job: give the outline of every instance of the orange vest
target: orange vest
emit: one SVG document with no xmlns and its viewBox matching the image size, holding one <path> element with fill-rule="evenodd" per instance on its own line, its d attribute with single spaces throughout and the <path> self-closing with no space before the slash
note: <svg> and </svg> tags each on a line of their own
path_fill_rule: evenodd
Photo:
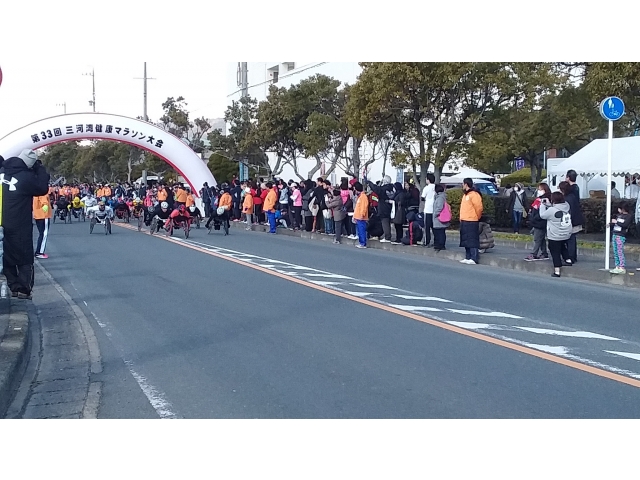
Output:
<svg viewBox="0 0 640 480">
<path fill-rule="evenodd" d="M 112 194 L 111 188 L 107 186 L 108 187 L 104 187 L 104 196 L 110 197 Z"/>
<path fill-rule="evenodd" d="M 175 200 L 180 203 L 186 203 L 187 199 L 187 194 L 185 190 L 181 188 L 178 188 L 175 196 Z"/>
<path fill-rule="evenodd" d="M 187 196 L 186 203 L 186 207 L 189 207 L 195 204 L 195 202 L 193 197 L 194 196 L 190 194 L 188 195 Z"/>
<path fill-rule="evenodd" d="M 52 208 L 48 194 L 43 196 L 33 197 L 33 215 L 34 219 L 39 220 L 47 219 L 52 217 Z M 48 211 L 44 213 L 43 206 L 48 206 Z"/>
<path fill-rule="evenodd" d="M 158 190 L 157 197 L 158 201 L 162 202 L 167 200 L 168 195 L 165 189 L 160 189 L 162 190 Z"/>
</svg>

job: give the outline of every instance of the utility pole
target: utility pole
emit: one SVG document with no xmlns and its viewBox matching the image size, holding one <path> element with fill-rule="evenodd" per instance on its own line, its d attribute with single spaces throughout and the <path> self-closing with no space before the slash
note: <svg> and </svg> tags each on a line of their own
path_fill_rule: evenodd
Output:
<svg viewBox="0 0 640 480">
<path fill-rule="evenodd" d="M 64 109 L 64 113 L 66 116 L 67 110 L 67 105 L 65 101 L 64 103 L 60 104 L 56 104 L 56 106 L 62 106 Z"/>
<path fill-rule="evenodd" d="M 96 104 L 95 83 L 95 70 L 92 66 L 92 72 L 83 74 L 85 76 L 90 76 L 92 77 L 93 91 L 93 100 L 90 100 L 89 103 L 93 108 L 93 111 L 95 114 L 96 110 Z"/>
<path fill-rule="evenodd" d="M 143 104 L 143 117 L 146 122 L 148 122 L 148 103 L 147 99 L 148 97 L 147 80 L 155 80 L 155 78 L 149 78 L 147 75 L 147 64 L 148 63 L 144 62 L 144 74 L 143 78 L 137 77 L 133 79 L 142 79 L 144 87 L 143 88 L 143 93 L 144 97 Z"/>
<path fill-rule="evenodd" d="M 237 84 L 241 89 L 241 98 L 246 98 L 249 96 L 248 91 L 248 62 L 238 62 L 238 69 Z M 240 180 L 248 180 L 249 175 L 248 172 L 248 162 L 245 158 L 245 162 L 241 161 L 239 163 L 239 176 Z"/>
</svg>

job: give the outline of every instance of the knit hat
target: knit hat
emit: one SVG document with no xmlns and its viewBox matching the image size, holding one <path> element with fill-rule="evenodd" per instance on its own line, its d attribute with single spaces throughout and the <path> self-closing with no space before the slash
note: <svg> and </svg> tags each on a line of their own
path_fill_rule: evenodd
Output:
<svg viewBox="0 0 640 480">
<path fill-rule="evenodd" d="M 32 150 L 26 149 L 21 152 L 20 156 L 19 157 L 26 165 L 29 169 L 33 167 L 33 166 L 37 160 L 37 156 L 35 152 Z"/>
</svg>

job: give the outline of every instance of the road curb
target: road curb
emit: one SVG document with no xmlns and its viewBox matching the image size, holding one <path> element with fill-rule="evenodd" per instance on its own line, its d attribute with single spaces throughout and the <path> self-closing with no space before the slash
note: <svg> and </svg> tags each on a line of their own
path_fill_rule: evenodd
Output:
<svg viewBox="0 0 640 480">
<path fill-rule="evenodd" d="M 2 315 L 7 324 L 6 330 L 0 338 L 0 419 L 5 416 L 22 379 L 23 370 L 26 365 L 29 342 L 29 317 L 26 300 L 8 299 L 0 299 Z"/>
<path fill-rule="evenodd" d="M 613 275 L 606 271 L 600 270 L 586 270 L 570 267 L 564 267 L 562 273 L 563 277 L 602 284 L 640 288 L 640 275 L 629 274 L 625 275 Z M 448 242 L 456 242 L 455 250 L 446 250 L 437 252 L 432 249 L 419 246 L 394 245 L 387 243 L 382 244 L 377 241 L 371 241 L 366 245 L 370 248 L 410 255 L 414 255 L 458 261 L 464 259 L 464 253 L 456 246 L 460 236 L 447 234 Z M 547 276 L 551 275 L 551 262 L 527 262 L 499 256 L 499 251 L 490 250 L 489 252 L 480 256 L 480 266 L 487 266 Z M 302 231 L 293 231 L 278 227 L 277 234 L 318 241 L 333 242 L 334 235 L 323 235 Z M 268 226 L 255 225 L 250 228 L 254 232 L 268 232 Z M 232 228 L 246 229 L 246 224 L 239 222 L 231 222 Z M 355 241 L 342 237 L 343 245 L 355 245 Z M 496 242 L 496 246 L 502 246 Z M 505 242 L 509 247 L 508 243 L 516 242 Z"/>
</svg>

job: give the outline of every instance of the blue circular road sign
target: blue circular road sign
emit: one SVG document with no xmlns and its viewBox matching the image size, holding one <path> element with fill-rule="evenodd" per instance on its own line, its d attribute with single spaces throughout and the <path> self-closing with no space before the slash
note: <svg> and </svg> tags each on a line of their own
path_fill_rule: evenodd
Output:
<svg viewBox="0 0 640 480">
<path fill-rule="evenodd" d="M 605 120 L 614 121 L 618 120 L 624 115 L 625 109 L 623 101 L 619 97 L 611 96 L 613 97 L 608 97 L 603 100 L 600 105 L 600 114 Z"/>
</svg>

